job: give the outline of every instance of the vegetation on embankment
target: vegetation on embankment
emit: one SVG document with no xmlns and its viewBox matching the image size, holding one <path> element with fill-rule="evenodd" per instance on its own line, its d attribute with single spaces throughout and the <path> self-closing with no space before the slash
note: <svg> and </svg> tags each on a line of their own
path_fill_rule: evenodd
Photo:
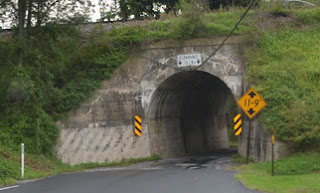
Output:
<svg viewBox="0 0 320 193">
<path fill-rule="evenodd" d="M 88 163 L 72 166 L 63 163 L 56 158 L 52 156 L 37 155 L 29 154 L 25 154 L 25 173 L 24 180 L 42 178 L 67 172 L 77 172 L 87 170 L 93 168 L 115 166 L 129 166 L 129 165 L 141 162 L 152 161 L 160 159 L 160 156 L 154 155 L 149 157 L 129 159 L 123 159 L 117 162 L 99 163 Z M 0 147 L 0 187 L 5 185 L 14 184 L 19 179 L 21 179 L 20 158 L 20 152 L 13 151 L 6 148 Z"/>
<path fill-rule="evenodd" d="M 0 123 L 0 145 L 18 150 L 21 142 L 25 143 L 27 152 L 34 153 L 47 153 L 51 151 L 59 133 L 55 121 L 64 118 L 69 111 L 77 107 L 101 84 L 102 80 L 109 78 L 115 68 L 125 61 L 130 56 L 126 49 L 131 49 L 143 41 L 165 39 L 186 39 L 190 38 L 226 34 L 242 12 L 237 10 L 233 12 L 209 13 L 202 17 L 198 17 L 194 20 L 205 20 L 201 23 L 188 21 L 195 18 L 191 16 L 183 18 L 173 18 L 163 21 L 156 21 L 143 28 L 138 26 L 124 27 L 106 32 L 98 27 L 89 34 L 82 33 L 76 27 L 68 26 L 47 25 L 43 27 L 35 29 L 29 33 L 24 50 L 23 62 L 20 68 L 17 64 L 19 63 L 17 55 L 19 48 L 14 38 L 0 40 L 0 111 L 1 118 Z M 239 32 L 245 32 L 248 28 L 245 24 L 240 26 Z M 190 34 L 184 32 L 189 30 Z"/>
<path fill-rule="evenodd" d="M 234 176 L 250 189 L 254 189 L 270 193 L 289 193 L 296 192 L 313 193 L 320 192 L 320 183 L 319 185 L 320 177 L 320 153 L 300 153 L 296 155 L 288 158 L 281 159 L 275 162 L 275 176 L 271 176 L 271 162 L 261 163 L 257 163 L 246 165 L 242 165 L 236 169 L 240 171 Z"/>
<path fill-rule="evenodd" d="M 259 119 L 264 127 L 269 131 L 276 134 L 276 138 L 290 143 L 296 146 L 297 149 L 303 151 L 314 151 L 317 153 L 300 153 L 288 158 L 281 159 L 275 162 L 275 176 L 271 177 L 271 162 L 250 164 L 238 167 L 239 173 L 236 174 L 236 178 L 246 185 L 247 187 L 265 192 L 276 193 L 281 193 L 302 192 L 311 193 L 320 192 L 320 187 L 319 183 L 320 179 L 320 156 L 319 152 L 320 148 L 320 63 L 320 28 L 319 24 L 320 20 L 320 8 L 296 10 L 280 9 L 274 14 L 269 13 L 260 17 L 270 17 L 261 21 L 255 32 L 251 37 L 253 37 L 253 47 L 247 50 L 248 72 L 248 79 L 252 86 L 256 88 L 266 100 L 268 104 L 266 108 L 261 112 Z M 244 160 L 238 157 L 238 161 Z"/>
<path fill-rule="evenodd" d="M 182 40 L 200 37 L 207 37 L 227 34 L 232 28 L 243 11 L 236 9 L 229 12 L 222 12 L 208 13 L 189 7 L 181 17 L 172 17 L 152 22 L 144 27 L 135 26 L 131 27 L 123 27 L 106 32 L 98 27 L 90 33 L 85 33 L 73 26 L 60 26 L 52 24 L 29 30 L 23 47 L 19 46 L 16 38 L 0 38 L 0 146 L 3 151 L 13 155 L 16 159 L 1 154 L 0 173 L 2 183 L 17 179 L 18 154 L 21 142 L 25 143 L 27 153 L 36 160 L 45 163 L 50 162 L 52 170 L 46 171 L 43 166 L 38 170 L 32 168 L 32 162 L 27 162 L 27 176 L 44 176 L 49 174 L 53 171 L 66 171 L 68 167 L 53 158 L 52 151 L 59 134 L 59 130 L 55 123 L 59 119 L 66 118 L 68 112 L 76 108 L 96 89 L 100 86 L 102 81 L 109 78 L 114 70 L 130 56 L 129 50 L 136 50 L 139 44 L 145 41 L 154 41 L 168 39 Z M 319 8 L 302 10 L 286 10 L 289 20 L 285 20 L 277 26 L 265 29 L 255 28 L 252 24 L 252 20 L 245 19 L 236 30 L 236 34 L 253 31 L 252 39 L 255 47 L 248 52 L 249 80 L 268 102 L 268 106 L 262 111 L 260 119 L 265 128 L 276 133 L 277 138 L 285 141 L 292 142 L 301 148 L 319 148 L 320 132 L 319 125 L 319 73 L 319 57 L 318 53 L 320 29 L 318 25 L 320 18 Z M 20 49 L 23 49 L 22 65 L 18 67 Z"/>
<path fill-rule="evenodd" d="M 283 12 L 286 16 L 279 19 L 277 24 L 272 23 L 273 27 L 265 23 L 256 34 L 254 45 L 248 53 L 248 79 L 252 86 L 256 88 L 262 95 L 268 103 L 267 107 L 263 110 L 259 118 L 266 129 L 276 135 L 276 138 L 294 144 L 297 148 L 302 150 L 309 149 L 316 149 L 320 150 L 320 83 L 320 57 L 319 53 L 320 47 L 320 27 L 318 24 L 320 21 L 320 8 L 303 10 L 294 10 L 293 13 Z"/>
<path fill-rule="evenodd" d="M 155 21 L 144 27 L 135 26 L 119 28 L 106 32 L 98 26 L 91 33 L 85 33 L 74 26 L 48 24 L 42 27 L 31 29 L 28 33 L 22 48 L 15 37 L 0 39 L 0 155 L 0 184 L 5 184 L 13 182 L 19 178 L 19 156 L 20 144 L 24 143 L 28 154 L 26 164 L 26 178 L 41 177 L 69 170 L 69 166 L 62 164 L 53 157 L 53 149 L 59 135 L 59 129 L 55 123 L 57 120 L 66 118 L 68 112 L 76 108 L 97 88 L 101 85 L 102 81 L 109 78 L 114 70 L 131 55 L 126 49 L 137 51 L 136 46 L 145 41 L 153 41 L 165 39 L 176 39 L 180 40 L 198 37 L 205 37 L 226 34 L 232 27 L 241 14 L 242 10 L 234 10 L 233 12 L 203 13 L 198 11 L 180 18 L 174 17 L 159 21 Z M 243 33 L 251 29 L 244 22 L 236 32 Z M 19 50 L 23 49 L 22 65 L 19 66 Z M 71 169 L 78 170 L 78 166 Z"/>
</svg>

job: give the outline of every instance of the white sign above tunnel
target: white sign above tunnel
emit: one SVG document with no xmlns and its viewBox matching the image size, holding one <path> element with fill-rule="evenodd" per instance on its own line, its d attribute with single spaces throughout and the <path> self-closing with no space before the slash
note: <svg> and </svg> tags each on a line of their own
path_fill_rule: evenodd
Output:
<svg viewBox="0 0 320 193">
<path fill-rule="evenodd" d="M 178 67 L 184 67 L 193 66 L 197 66 L 201 65 L 202 61 L 201 60 L 201 54 L 187 54 L 183 55 L 178 55 L 177 57 L 177 61 Z"/>
</svg>

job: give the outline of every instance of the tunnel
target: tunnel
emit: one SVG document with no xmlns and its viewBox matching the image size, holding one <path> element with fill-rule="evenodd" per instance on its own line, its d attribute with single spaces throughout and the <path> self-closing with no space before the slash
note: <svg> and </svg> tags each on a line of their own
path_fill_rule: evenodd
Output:
<svg viewBox="0 0 320 193">
<path fill-rule="evenodd" d="M 148 121 L 149 132 L 151 153 L 165 157 L 200 154 L 208 153 L 223 149 L 229 148 L 229 139 L 232 120 L 236 105 L 232 92 L 222 80 L 217 77 L 205 72 L 197 71 L 188 71 L 178 73 L 168 78 L 160 84 L 154 93 L 149 106 L 147 115 Z"/>
</svg>

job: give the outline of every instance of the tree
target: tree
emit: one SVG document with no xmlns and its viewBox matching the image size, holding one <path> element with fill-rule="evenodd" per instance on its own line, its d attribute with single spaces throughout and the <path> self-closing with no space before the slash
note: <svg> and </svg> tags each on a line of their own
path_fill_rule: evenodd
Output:
<svg viewBox="0 0 320 193">
<path fill-rule="evenodd" d="M 18 33 L 19 39 L 23 37 L 24 33 L 25 22 L 26 12 L 27 4 L 27 0 L 19 0 L 18 3 Z"/>
<path fill-rule="evenodd" d="M 129 7 L 129 4 L 127 0 L 119 0 L 119 5 L 120 11 L 118 15 L 122 18 L 123 21 L 127 21 L 131 14 Z"/>
<path fill-rule="evenodd" d="M 136 19 L 142 19 L 148 17 L 158 18 L 160 14 L 160 9 L 158 8 L 164 6 L 165 10 L 167 13 L 172 10 L 176 13 L 177 7 L 178 3 L 179 5 L 179 0 L 120 0 L 116 1 L 116 0 L 114 2 L 114 6 L 120 8 L 119 9 L 118 15 L 123 21 L 127 21 L 132 15 Z M 108 13 L 114 13 L 112 11 Z"/>
<path fill-rule="evenodd" d="M 154 5 L 155 1 L 153 0 L 139 0 L 141 1 L 133 0 L 129 0 L 128 3 L 129 6 L 132 14 L 133 14 L 135 19 L 139 19 L 139 20 L 149 16 L 155 16 L 156 12 L 153 8 L 154 8 Z"/>
<path fill-rule="evenodd" d="M 209 7 L 211 10 L 218 9 L 222 7 L 237 6 L 247 6 L 247 5 L 249 1 L 247 0 L 208 0 Z"/>
<path fill-rule="evenodd" d="M 177 11 L 177 7 L 180 3 L 180 1 L 179 0 L 159 0 L 156 2 L 160 3 L 160 4 L 165 6 L 165 12 L 168 13 L 171 11 L 173 11 L 175 16 Z"/>
<path fill-rule="evenodd" d="M 32 12 L 33 4 L 33 0 L 28 0 L 28 8 L 27 23 L 27 28 L 29 31 L 32 26 Z"/>
<path fill-rule="evenodd" d="M 67 0 L 34 0 L 33 13 L 34 21 L 36 21 L 36 26 L 41 26 L 41 25 L 49 22 L 64 23 L 75 22 L 88 21 L 90 16 L 93 12 L 92 7 L 93 6 L 90 0 L 75 0 L 71 1 Z"/>
<path fill-rule="evenodd" d="M 51 22 L 61 23 L 74 22 L 84 22 L 89 18 L 90 14 L 90 8 L 92 5 L 90 0 L 75 0 L 72 2 L 69 0 L 19 0 L 15 1 L 9 0 L 2 0 L 0 3 L 0 12 L 1 20 L 0 27 L 11 28 L 15 28 L 17 31 L 17 39 L 17 43 L 18 47 L 17 51 L 18 67 L 22 67 L 24 51 L 26 46 L 26 38 L 28 38 L 26 31 L 30 31 L 31 27 L 41 27 L 41 26 Z"/>
<path fill-rule="evenodd" d="M 16 28 L 21 29 L 22 26 L 30 28 L 36 26 L 41 26 L 51 22 L 60 23 L 64 23 L 84 21 L 88 21 L 93 11 L 92 9 L 93 5 L 92 6 L 91 0 L 46 0 L 19 0 L 15 1 L 9 0 L 1 0 L 0 5 L 0 22 L 1 20 L 0 26 L 6 28 Z"/>
</svg>

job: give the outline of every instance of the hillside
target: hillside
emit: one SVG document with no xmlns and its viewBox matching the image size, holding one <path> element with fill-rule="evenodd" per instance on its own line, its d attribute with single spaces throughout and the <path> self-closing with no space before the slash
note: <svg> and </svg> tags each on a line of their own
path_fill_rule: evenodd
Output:
<svg viewBox="0 0 320 193">
<path fill-rule="evenodd" d="M 0 184 L 14 181 L 19 175 L 18 169 L 19 163 L 18 154 L 19 156 L 20 143 L 24 142 L 28 156 L 34 157 L 36 161 L 25 162 L 31 174 L 26 175 L 30 178 L 51 174 L 57 171 L 64 171 L 65 165 L 54 158 L 53 149 L 59 135 L 59 129 L 55 122 L 66 117 L 68 112 L 76 108 L 97 88 L 101 85 L 102 81 L 109 78 L 114 70 L 130 56 L 132 48 L 143 42 L 173 39 L 183 40 L 199 37 L 206 37 L 227 34 L 241 14 L 243 10 L 236 10 L 232 12 L 209 13 L 205 14 L 197 12 L 181 17 L 171 17 L 163 20 L 151 22 L 144 27 L 136 26 L 116 28 L 106 32 L 99 24 L 88 33 L 75 26 L 66 26 L 48 25 L 31 31 L 27 40 L 22 66 L 18 68 L 16 55 L 18 51 L 17 40 L 13 38 L 1 38 L 0 43 L 0 114 L 1 118 L 0 123 L 0 151 L 5 156 L 0 156 L 2 176 Z M 44 172 L 41 167 L 32 167 L 32 162 L 38 162 L 39 155 L 44 155 L 39 159 L 49 164 L 45 168 L 52 168 Z M 247 23 L 240 25 L 236 33 L 243 33 L 251 30 Z M 31 175 L 34 171 L 39 175 Z"/>
<path fill-rule="evenodd" d="M 185 40 L 199 37 L 222 36 L 227 34 L 232 28 L 244 10 L 235 9 L 227 12 L 204 13 L 197 11 L 191 11 L 181 17 L 171 17 L 150 23 L 143 27 L 137 26 L 117 28 L 110 31 L 105 31 L 98 25 L 89 33 L 85 33 L 74 26 L 66 26 L 48 25 L 31 31 L 27 40 L 22 66 L 18 68 L 16 55 L 18 51 L 17 40 L 13 38 L 1 38 L 0 43 L 0 148 L 0 184 L 11 183 L 17 179 L 19 175 L 17 168 L 19 164 L 18 154 L 21 142 L 25 143 L 27 155 L 36 161 L 27 161 L 27 169 L 31 173 L 26 177 L 31 178 L 62 172 L 71 169 L 55 159 L 53 149 L 60 131 L 55 122 L 66 117 L 68 112 L 76 108 L 96 89 L 100 86 L 102 81 L 109 78 L 117 67 L 129 58 L 132 53 L 133 48 L 143 42 L 149 42 L 170 39 Z M 276 13 L 258 10 L 252 11 L 236 30 L 235 34 L 249 34 L 246 56 L 248 64 L 248 80 L 254 88 L 260 91 L 269 104 L 261 114 L 260 119 L 264 127 L 268 130 L 276 133 L 277 138 L 294 144 L 299 148 L 319 149 L 320 132 L 320 106 L 318 102 L 320 98 L 319 87 L 320 80 L 319 55 L 318 56 L 320 28 L 318 24 L 320 20 L 320 8 L 302 9 L 277 10 Z M 40 161 L 49 164 L 42 167 L 34 167 Z M 49 167 L 48 171 L 43 170 Z"/>
<path fill-rule="evenodd" d="M 263 95 L 268 102 L 268 107 L 261 114 L 260 120 L 265 128 L 269 131 L 274 133 L 278 139 L 294 144 L 299 150 L 305 150 L 320 149 L 320 144 L 318 143 L 320 139 L 320 108 L 319 104 L 320 98 L 320 72 L 319 41 L 320 29 L 318 24 L 320 19 L 320 10 L 317 8 L 306 10 L 295 10 L 291 12 L 283 12 L 280 17 L 275 14 L 269 14 L 261 17 L 260 28 L 259 32 L 254 34 L 255 38 L 254 46 L 248 50 L 249 74 L 248 79 L 253 87 L 257 88 Z"/>
</svg>

